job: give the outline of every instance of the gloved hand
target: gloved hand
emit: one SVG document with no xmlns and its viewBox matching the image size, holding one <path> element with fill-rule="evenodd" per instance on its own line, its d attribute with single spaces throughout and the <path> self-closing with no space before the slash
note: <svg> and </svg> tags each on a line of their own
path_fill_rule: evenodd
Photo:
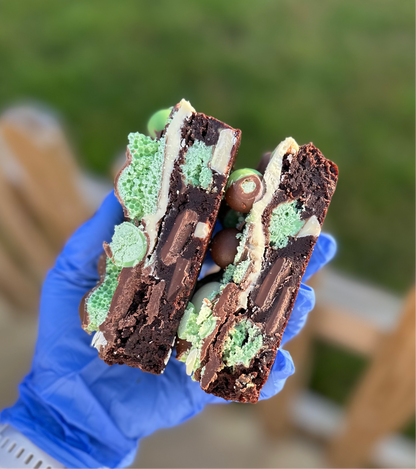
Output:
<svg viewBox="0 0 416 469">
<path fill-rule="evenodd" d="M 162 376 L 155 376 L 127 366 L 109 366 L 98 358 L 97 350 L 90 346 L 91 337 L 81 329 L 78 307 L 82 296 L 98 281 L 97 264 L 104 240 L 110 241 L 116 224 L 122 222 L 122 209 L 112 192 L 105 200 L 98 212 L 73 235 L 58 258 L 55 266 L 49 273 L 44 284 L 41 299 L 38 339 L 31 370 L 19 387 L 20 397 L 14 406 L 2 412 L 1 422 L 10 424 L 30 439 L 39 447 L 68 467 L 122 467 L 132 463 L 139 439 L 161 428 L 176 425 L 200 412 L 206 404 L 224 401 L 201 390 L 198 382 L 193 382 L 185 372 L 185 365 L 172 358 Z M 310 287 L 302 285 L 291 317 L 283 338 L 283 344 L 299 332 L 314 304 L 314 293 Z M 281 390 L 287 377 L 295 371 L 289 352 L 280 349 L 270 376 L 261 393 L 261 398 L 268 398 Z M 304 278 L 308 278 L 333 257 L 336 248 L 333 238 L 321 234 Z"/>
</svg>

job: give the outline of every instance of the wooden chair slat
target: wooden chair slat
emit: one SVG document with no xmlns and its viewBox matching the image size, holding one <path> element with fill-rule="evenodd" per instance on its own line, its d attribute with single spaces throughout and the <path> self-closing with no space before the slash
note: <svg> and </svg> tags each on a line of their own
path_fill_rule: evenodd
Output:
<svg viewBox="0 0 416 469">
<path fill-rule="evenodd" d="M 76 184 L 76 177 L 78 172 L 68 156 L 68 147 L 59 133 L 55 133 L 41 139 L 39 135 L 32 135 L 2 117 L 0 121 L 0 131 L 16 161 L 23 167 L 24 181 L 19 187 L 28 205 L 39 219 L 48 233 L 59 247 L 72 231 L 83 221 L 87 218 L 90 213 L 88 206 L 81 201 Z"/>
<path fill-rule="evenodd" d="M 369 368 L 352 397 L 348 407 L 344 432 L 332 442 L 329 448 L 329 457 L 332 464 L 336 467 L 359 467 L 367 462 L 375 443 L 383 437 L 400 429 L 414 415 L 415 407 L 415 290 L 413 289 L 407 299 L 397 328 L 380 343 Z"/>
<path fill-rule="evenodd" d="M 40 284 L 48 268 L 52 267 L 56 252 L 48 243 L 45 238 L 37 226 L 23 213 L 19 202 L 16 198 L 14 193 L 5 177 L 0 171 L 0 208 L 1 232 L 16 249 L 20 254 L 20 258 L 24 260 L 24 263 L 38 280 Z"/>
<path fill-rule="evenodd" d="M 15 262 L 0 243 L 0 291 L 11 303 L 24 310 L 34 311 L 35 310 L 39 300 L 39 290 L 30 278 L 27 277 L 22 270 L 17 267 Z"/>
</svg>

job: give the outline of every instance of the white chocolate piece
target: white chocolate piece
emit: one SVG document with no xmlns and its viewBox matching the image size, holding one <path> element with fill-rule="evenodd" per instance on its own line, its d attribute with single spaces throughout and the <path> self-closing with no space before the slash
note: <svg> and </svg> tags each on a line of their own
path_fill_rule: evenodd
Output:
<svg viewBox="0 0 416 469">
<path fill-rule="evenodd" d="M 218 141 L 214 148 L 213 155 L 210 161 L 210 169 L 222 175 L 225 175 L 231 156 L 231 151 L 237 140 L 234 134 L 234 131 L 230 129 L 224 129 L 220 131 Z"/>
<path fill-rule="evenodd" d="M 317 218 L 314 214 L 313 216 L 309 218 L 296 236 L 296 238 L 311 236 L 318 237 L 321 231 L 321 227 Z"/>
<path fill-rule="evenodd" d="M 209 232 L 209 226 L 207 223 L 199 222 L 198 223 L 195 229 L 194 236 L 198 238 L 204 239 L 208 236 Z"/>
<path fill-rule="evenodd" d="M 188 376 L 192 375 L 195 363 L 200 354 L 200 350 L 198 349 L 192 349 L 189 354 L 186 360 L 186 372 Z"/>
<path fill-rule="evenodd" d="M 96 332 L 92 339 L 91 346 L 95 347 L 99 352 L 101 347 L 101 346 L 105 346 L 107 345 L 107 341 L 105 338 L 104 334 L 100 331 Z"/>
<path fill-rule="evenodd" d="M 242 291 L 239 297 L 239 306 L 243 308 L 247 308 L 247 299 L 254 286 L 260 274 L 262 261 L 266 245 L 266 238 L 263 227 L 262 220 L 262 214 L 272 200 L 274 194 L 280 183 L 283 158 L 288 152 L 295 156 L 300 148 L 293 138 L 288 137 L 278 145 L 272 154 L 270 161 L 264 173 L 263 182 L 265 186 L 265 191 L 262 198 L 254 203 L 249 216 L 249 220 L 252 230 L 248 237 L 247 244 L 250 250 L 250 256 L 252 267 L 251 271 L 244 283 L 250 285 L 246 290 Z"/>
<path fill-rule="evenodd" d="M 168 203 L 170 178 L 174 167 L 174 161 L 178 158 L 181 145 L 181 129 L 185 120 L 190 117 L 195 110 L 188 101 L 182 99 L 179 107 L 174 115 L 166 133 L 165 140 L 165 153 L 162 176 L 161 188 L 159 192 L 157 209 L 155 213 L 147 216 L 143 217 L 147 233 L 149 237 L 149 254 L 153 251 L 155 245 L 159 224 L 166 211 Z"/>
</svg>

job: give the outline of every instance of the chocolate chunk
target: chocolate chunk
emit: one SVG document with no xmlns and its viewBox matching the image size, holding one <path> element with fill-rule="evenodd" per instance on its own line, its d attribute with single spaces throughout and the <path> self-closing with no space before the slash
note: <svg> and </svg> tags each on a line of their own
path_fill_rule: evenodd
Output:
<svg viewBox="0 0 416 469">
<path fill-rule="evenodd" d="M 198 216 L 196 212 L 188 209 L 180 213 L 176 219 L 168 238 L 161 251 L 161 260 L 167 265 L 173 264 L 181 254 L 184 246 L 194 229 L 198 220 Z"/>
<path fill-rule="evenodd" d="M 225 269 L 229 264 L 233 263 L 235 257 L 237 253 L 237 249 L 239 244 L 239 240 L 236 236 L 240 233 L 236 228 L 227 228 L 220 231 L 216 234 L 212 240 L 211 245 L 211 254 L 212 258 L 217 265 L 223 269 Z"/>
<path fill-rule="evenodd" d="M 265 331 L 267 335 L 271 336 L 278 332 L 279 327 L 282 319 L 286 313 L 286 309 L 291 299 L 293 289 L 287 287 L 283 287 L 280 292 L 279 296 L 272 309 L 270 315 L 269 319 L 265 322 Z"/>
<path fill-rule="evenodd" d="M 151 323 L 158 314 L 162 297 L 165 287 L 165 281 L 161 280 L 158 284 L 155 285 L 151 291 L 148 305 L 146 309 L 146 312 L 148 316 L 148 323 Z"/>
<path fill-rule="evenodd" d="M 172 298 L 178 294 L 181 288 L 182 288 L 187 284 L 189 272 L 191 261 L 183 258 L 179 258 L 176 263 L 174 272 L 173 273 L 168 292 L 168 300 L 172 300 Z"/>
<path fill-rule="evenodd" d="M 278 258 L 259 287 L 257 295 L 255 297 L 254 303 L 261 308 L 268 308 L 275 297 L 276 292 L 281 286 L 283 280 L 287 278 L 287 275 L 290 269 L 291 264 L 289 260 L 282 258 Z"/>
</svg>

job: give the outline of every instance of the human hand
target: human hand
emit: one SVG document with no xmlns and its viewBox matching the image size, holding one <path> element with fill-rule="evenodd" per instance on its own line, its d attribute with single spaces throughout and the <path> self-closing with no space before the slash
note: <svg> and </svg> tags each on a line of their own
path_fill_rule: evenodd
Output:
<svg viewBox="0 0 416 469">
<path fill-rule="evenodd" d="M 70 239 L 44 282 L 41 300 L 38 338 L 31 370 L 20 386 L 20 397 L 16 404 L 2 413 L 2 422 L 11 424 L 39 447 L 68 467 L 124 467 L 132 462 L 140 439 L 161 428 L 177 425 L 200 412 L 206 404 L 225 401 L 201 390 L 198 382 L 193 382 L 185 372 L 185 365 L 172 358 L 163 375 L 157 376 L 145 373 L 138 369 L 117 365 L 109 366 L 99 358 L 96 350 L 90 346 L 91 338 L 82 330 L 77 308 L 84 294 L 94 286 L 98 280 L 97 265 L 103 241 L 110 241 L 116 224 L 123 220 L 122 208 L 112 192 L 91 220 L 84 224 Z M 290 319 L 283 336 L 282 345 L 299 332 L 314 304 L 314 294 L 311 288 L 302 284 Z M 295 370 L 289 352 L 280 349 L 268 380 L 261 392 L 261 399 L 269 398 L 281 390 L 285 381 Z M 304 278 L 308 278 L 333 257 L 336 247 L 332 237 L 321 233 Z"/>
</svg>

